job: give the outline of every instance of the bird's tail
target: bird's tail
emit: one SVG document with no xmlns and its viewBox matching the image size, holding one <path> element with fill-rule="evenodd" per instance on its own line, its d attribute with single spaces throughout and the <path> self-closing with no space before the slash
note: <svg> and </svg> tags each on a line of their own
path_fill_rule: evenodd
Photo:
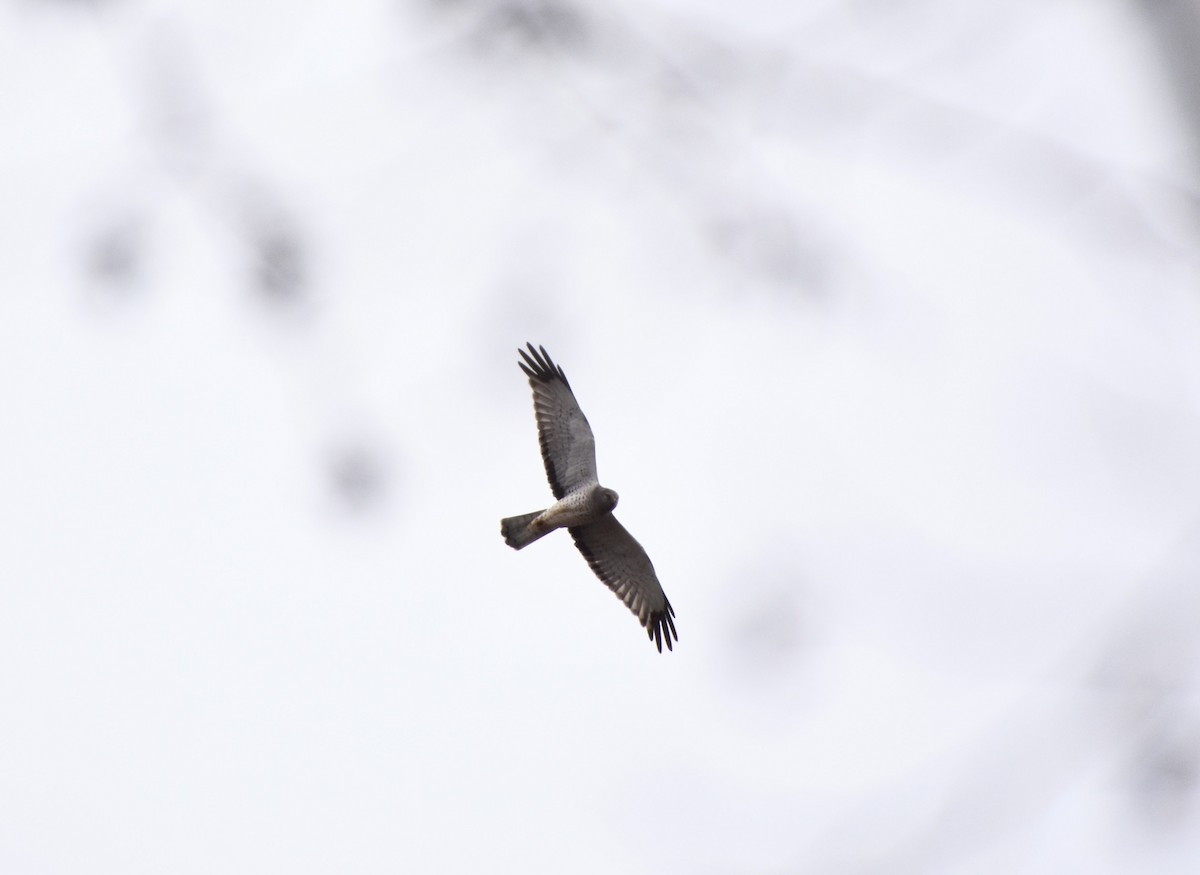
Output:
<svg viewBox="0 0 1200 875">
<path fill-rule="evenodd" d="M 543 511 L 534 512 L 508 518 L 501 519 L 501 531 L 506 543 L 514 549 L 519 550 L 547 534 L 549 530 L 536 532 L 531 529 L 530 525 Z"/>
</svg>

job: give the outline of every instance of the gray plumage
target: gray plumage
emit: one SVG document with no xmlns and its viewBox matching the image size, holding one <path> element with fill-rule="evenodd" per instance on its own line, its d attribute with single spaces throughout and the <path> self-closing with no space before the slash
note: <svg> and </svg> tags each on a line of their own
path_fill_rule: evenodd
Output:
<svg viewBox="0 0 1200 875">
<path fill-rule="evenodd" d="M 619 500 L 616 492 L 601 486 L 598 481 L 593 434 L 561 367 L 555 364 L 544 348 L 527 344 L 527 350 L 518 350 L 523 360 L 518 363 L 532 387 L 540 448 L 551 489 L 557 501 L 548 509 L 502 519 L 501 531 L 506 543 L 517 551 L 558 528 L 567 528 L 577 547 L 595 573 L 637 617 L 661 653 L 664 640 L 669 650 L 678 638 L 673 621 L 674 613 L 645 551 L 611 513 Z"/>
</svg>

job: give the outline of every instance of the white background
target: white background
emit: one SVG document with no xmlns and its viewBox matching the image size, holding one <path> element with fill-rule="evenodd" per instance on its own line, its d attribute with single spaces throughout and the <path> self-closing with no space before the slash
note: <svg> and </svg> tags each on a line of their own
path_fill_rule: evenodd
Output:
<svg viewBox="0 0 1200 875">
<path fill-rule="evenodd" d="M 586 3 L 580 0 L 271 3 L 23 0 L 0 5 L 0 868 L 4 872 L 1193 873 L 1200 859 L 1197 541 L 1200 504 L 1200 344 L 1193 69 L 1171 62 L 1172 25 L 1106 0 Z M 517 345 L 541 342 L 565 369 L 597 435 L 601 478 L 623 496 L 617 514 L 648 550 L 677 612 L 678 646 L 661 656 L 561 534 L 516 554 L 501 542 L 498 519 L 549 503 Z"/>
</svg>

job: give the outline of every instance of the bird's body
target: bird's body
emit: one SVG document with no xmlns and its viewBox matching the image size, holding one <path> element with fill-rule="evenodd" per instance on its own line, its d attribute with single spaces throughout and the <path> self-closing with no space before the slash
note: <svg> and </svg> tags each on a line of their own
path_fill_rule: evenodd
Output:
<svg viewBox="0 0 1200 875">
<path fill-rule="evenodd" d="M 561 369 L 543 349 L 527 344 L 528 351 L 518 350 L 524 361 L 518 364 L 528 376 L 533 392 L 541 451 L 551 489 L 557 501 L 547 509 L 501 520 L 501 531 L 508 545 L 519 550 L 558 528 L 568 528 L 578 548 L 599 578 L 617 594 L 637 617 L 661 652 L 664 639 L 669 650 L 677 636 L 673 620 L 674 612 L 661 587 L 647 554 L 611 513 L 618 503 L 617 493 L 598 484 L 593 433 Z"/>
<path fill-rule="evenodd" d="M 573 490 L 544 510 L 502 520 L 502 532 L 508 544 L 518 550 L 557 529 L 585 525 L 598 519 L 615 508 L 618 498 L 616 493 L 597 484 Z"/>
</svg>

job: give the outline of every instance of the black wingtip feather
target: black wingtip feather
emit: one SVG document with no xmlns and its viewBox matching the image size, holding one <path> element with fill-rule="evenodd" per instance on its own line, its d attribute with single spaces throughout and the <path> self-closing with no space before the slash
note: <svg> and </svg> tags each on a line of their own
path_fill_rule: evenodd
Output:
<svg viewBox="0 0 1200 875">
<path fill-rule="evenodd" d="M 523 361 L 519 360 L 518 365 L 528 378 L 531 386 L 534 390 L 534 401 L 535 411 L 541 412 L 546 402 L 539 400 L 538 386 L 548 384 L 557 379 L 570 391 L 570 386 L 561 367 L 555 365 L 544 347 L 536 348 L 527 341 L 526 349 L 518 348 L 518 352 Z M 558 472 L 552 453 L 548 451 L 546 436 L 539 425 L 539 444 L 551 490 L 556 499 L 561 499 L 566 493 Z"/>
<path fill-rule="evenodd" d="M 679 640 L 672 618 L 674 612 L 668 600 L 665 611 L 656 612 L 649 617 L 648 630 L 656 644 L 660 653 L 662 652 L 662 644 L 664 639 L 669 651 L 673 651 L 672 639 Z"/>
<path fill-rule="evenodd" d="M 665 604 L 663 610 L 652 612 L 643 623 L 650 640 L 656 644 L 658 651 L 662 653 L 662 642 L 665 637 L 668 651 L 673 651 L 672 638 L 678 642 L 678 635 L 673 620 L 675 613 L 670 601 L 664 598 Z M 605 577 L 602 568 L 584 539 L 579 536 L 577 528 L 572 527 L 568 529 L 577 547 L 589 565 L 605 584 L 609 586 L 609 582 Z"/>
<path fill-rule="evenodd" d="M 524 359 L 524 363 L 519 361 L 518 364 L 531 380 L 546 382 L 556 379 L 560 380 L 569 387 L 569 383 L 561 366 L 557 365 L 543 346 L 535 348 L 531 342 L 526 343 L 527 350 L 518 348 L 519 355 Z"/>
</svg>

